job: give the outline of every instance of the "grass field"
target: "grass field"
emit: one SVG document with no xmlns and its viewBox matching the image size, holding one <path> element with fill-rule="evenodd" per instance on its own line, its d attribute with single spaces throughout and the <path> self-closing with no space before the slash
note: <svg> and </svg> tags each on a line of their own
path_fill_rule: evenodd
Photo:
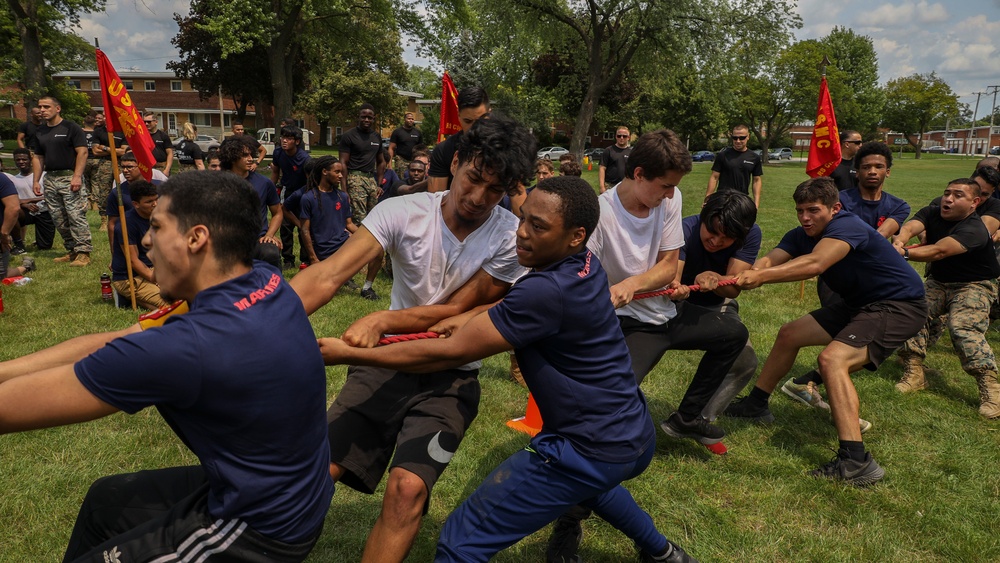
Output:
<svg viewBox="0 0 1000 563">
<path fill-rule="evenodd" d="M 980 419 L 975 381 L 963 373 L 946 337 L 930 353 L 926 363 L 935 370 L 929 391 L 902 397 L 893 387 L 902 369 L 890 360 L 877 372 L 856 375 L 862 416 L 875 424 L 865 441 L 887 473 L 883 482 L 868 491 L 806 477 L 806 472 L 829 460 L 837 443 L 830 417 L 776 394 L 771 404 L 778 423 L 765 428 L 723 418 L 730 454 L 716 457 L 699 445 L 658 434 L 657 453 L 648 471 L 626 485 L 665 534 L 702 561 L 1000 561 L 997 515 L 1000 510 L 1000 423 Z M 103 475 L 196 462 L 154 410 L 132 416 L 116 415 L 87 424 L 0 437 L 0 562 L 60 560 L 81 501 L 91 481 Z M 110 259 L 105 234 L 96 232 L 97 214 L 90 214 L 96 248 L 94 265 L 80 270 L 50 263 L 58 251 L 36 252 L 40 267 L 29 286 L 2 288 L 6 312 L 0 315 L 0 359 L 9 359 L 83 333 L 120 328 L 136 321 L 133 312 L 115 309 L 100 300 L 99 276 Z M 523 414 L 527 393 L 506 378 L 507 355 L 488 358 L 481 374 L 483 393 L 481 410 L 463 445 L 436 488 L 410 561 L 430 561 L 442 522 L 499 461 L 525 445 L 527 438 L 506 428 L 505 420 Z M 309 561 L 357 561 L 382 499 L 338 486 L 323 534 Z M 741 296 L 741 310 L 762 363 L 780 326 L 817 306 L 814 282 L 808 282 L 802 299 L 798 283 L 768 286 Z M 948 180 L 969 175 L 976 159 L 927 155 L 918 162 L 910 155 L 894 164 L 886 190 L 909 201 L 914 211 L 940 193 Z M 764 251 L 771 249 L 785 231 L 797 225 L 790 193 L 806 177 L 802 162 L 766 166 L 760 222 L 764 232 Z M 698 353 L 669 352 L 643 385 L 655 421 L 663 419 L 678 403 L 700 357 Z M 311 318 L 318 335 L 339 335 L 355 318 L 388 305 L 390 281 L 381 277 L 375 286 L 382 299 L 374 304 L 347 290 Z M 622 534 L 595 518 L 586 522 L 581 555 L 586 562 L 633 561 L 636 550 Z M 542 561 L 548 527 L 498 555 L 497 562 Z M 682 185 L 685 214 L 697 213 L 711 165 L 698 163 Z M 328 367 L 328 393 L 331 400 L 344 381 L 345 367 Z M 793 375 L 812 368 L 817 350 L 801 353 Z M 1000 339 L 993 329 L 988 336 L 994 346 Z M 585 175 L 596 185 L 596 170 Z"/>
</svg>

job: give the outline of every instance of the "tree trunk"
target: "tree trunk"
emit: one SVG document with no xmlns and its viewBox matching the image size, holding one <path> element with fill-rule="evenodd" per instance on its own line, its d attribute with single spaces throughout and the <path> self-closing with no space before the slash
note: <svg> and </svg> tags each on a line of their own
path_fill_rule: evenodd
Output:
<svg viewBox="0 0 1000 563">
<path fill-rule="evenodd" d="M 24 75 L 25 101 L 29 108 L 35 105 L 38 98 L 46 93 L 47 83 L 44 66 L 44 58 L 41 46 L 38 25 L 38 5 L 37 0 L 19 0 L 6 0 L 16 20 L 16 25 L 22 45 L 22 54 L 25 67 Z"/>
<path fill-rule="evenodd" d="M 288 50 L 287 42 L 277 41 L 268 47 L 268 61 L 271 74 L 271 84 L 273 95 L 273 101 L 274 113 L 272 126 L 277 130 L 280 120 L 291 116 L 293 105 L 292 71 L 293 65 L 289 57 L 285 57 Z"/>
<path fill-rule="evenodd" d="M 595 84 L 591 82 L 576 120 L 571 141 L 570 152 L 576 155 L 582 161 L 582 155 L 596 109 L 597 101 L 600 94 L 596 92 Z"/>
</svg>

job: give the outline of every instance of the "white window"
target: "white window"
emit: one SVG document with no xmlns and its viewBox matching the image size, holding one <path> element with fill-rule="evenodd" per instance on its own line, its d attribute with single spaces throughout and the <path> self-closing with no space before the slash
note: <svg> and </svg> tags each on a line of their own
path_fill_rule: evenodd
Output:
<svg viewBox="0 0 1000 563">
<path fill-rule="evenodd" d="M 91 90 L 96 91 L 100 91 L 101 87 L 100 80 L 91 80 Z"/>
<path fill-rule="evenodd" d="M 156 85 L 155 81 L 147 80 L 145 81 L 144 82 L 144 89 L 147 91 L 155 91 L 156 89 Z"/>
<path fill-rule="evenodd" d="M 177 121 L 176 114 L 172 113 L 167 113 L 168 126 L 167 128 L 171 134 L 176 134 L 177 130 Z"/>
<path fill-rule="evenodd" d="M 183 84 L 181 80 L 171 80 L 170 85 L 171 91 L 175 92 L 179 92 L 183 90 Z"/>
</svg>

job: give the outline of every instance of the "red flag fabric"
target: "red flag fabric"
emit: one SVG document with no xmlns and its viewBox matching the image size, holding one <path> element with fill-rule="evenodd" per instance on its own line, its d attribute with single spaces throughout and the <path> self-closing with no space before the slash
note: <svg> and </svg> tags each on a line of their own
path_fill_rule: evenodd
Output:
<svg viewBox="0 0 1000 563">
<path fill-rule="evenodd" d="M 128 146 L 135 156 L 143 176 L 148 181 L 152 181 L 152 170 L 156 163 L 152 153 L 154 145 L 150 135 L 139 112 L 133 103 L 118 74 L 104 53 L 97 48 L 96 56 L 106 121 L 107 132 L 121 131 L 125 137 Z"/>
<path fill-rule="evenodd" d="M 810 177 L 827 176 L 840 164 L 842 157 L 838 129 L 833 106 L 825 75 L 821 81 L 817 111 L 817 115 L 814 126 L 807 163 L 807 173 Z"/>
<path fill-rule="evenodd" d="M 441 142 L 450 135 L 462 131 L 458 114 L 457 90 L 449 74 L 445 72 L 442 79 L 442 91 L 440 115 L 439 128 L 439 132 L 437 142 Z"/>
</svg>

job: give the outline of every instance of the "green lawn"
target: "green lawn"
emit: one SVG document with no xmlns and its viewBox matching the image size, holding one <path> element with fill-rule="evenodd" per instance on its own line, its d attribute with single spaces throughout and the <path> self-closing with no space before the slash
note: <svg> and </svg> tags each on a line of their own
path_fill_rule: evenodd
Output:
<svg viewBox="0 0 1000 563">
<path fill-rule="evenodd" d="M 887 473 L 884 481 L 868 491 L 808 478 L 805 472 L 830 459 L 837 439 L 829 417 L 777 394 L 771 404 L 778 423 L 765 428 L 723 418 L 730 454 L 718 458 L 697 444 L 658 435 L 657 454 L 645 474 L 626 485 L 664 533 L 702 561 L 1000 561 L 996 517 L 1000 504 L 1000 423 L 980 419 L 975 381 L 962 372 L 946 337 L 930 351 L 927 364 L 936 370 L 929 391 L 903 397 L 893 389 L 902 369 L 890 360 L 877 373 L 859 373 L 855 380 L 862 402 L 862 416 L 875 424 L 865 441 Z M 196 461 L 152 409 L 133 416 L 117 415 L 88 424 L 0 437 L 0 561 L 51 561 L 60 559 L 81 501 L 90 483 L 101 475 Z M 97 233 L 97 214 L 90 214 L 95 236 L 95 264 L 85 269 L 62 267 L 49 261 L 58 251 L 36 253 L 40 266 L 33 283 L 22 287 L 2 287 L 6 312 L 0 315 L 0 360 L 14 357 L 83 333 L 124 327 L 135 320 L 134 314 L 100 302 L 99 276 L 109 259 L 105 233 Z M 442 522 L 500 460 L 525 445 L 527 438 L 508 429 L 503 422 L 523 413 L 527 393 L 506 378 L 507 355 L 487 359 L 482 374 L 483 398 L 479 417 L 434 492 L 428 514 L 409 560 L 430 561 Z M 338 486 L 324 531 L 310 562 L 357 561 L 382 499 Z M 817 306 L 814 283 L 807 281 L 804 299 L 799 298 L 799 283 L 768 286 L 741 296 L 741 310 L 762 363 L 780 326 Z M 941 155 L 916 161 L 909 155 L 895 163 L 886 190 L 909 201 L 915 210 L 941 192 L 948 180 L 970 174 L 976 159 Z M 805 176 L 802 162 L 766 166 L 761 214 L 765 251 L 773 247 L 785 231 L 797 225 L 790 193 Z M 700 357 L 698 353 L 670 352 L 643 384 L 655 421 L 663 419 L 679 401 Z M 318 335 L 338 335 L 353 319 L 388 305 L 389 281 L 380 277 L 376 287 L 383 299 L 373 304 L 346 290 L 312 318 Z M 635 552 L 629 539 L 596 518 L 587 521 L 581 555 L 585 561 L 613 562 L 631 560 Z M 496 557 L 501 562 L 542 561 L 548 529 L 544 529 Z M 711 165 L 698 163 L 682 185 L 687 215 L 698 212 Z M 328 368 L 330 399 L 344 382 L 344 367 Z M 802 353 L 793 374 L 811 369 L 817 350 Z M 990 330 L 990 343 L 998 343 L 998 332 Z M 596 184 L 596 169 L 584 176 Z"/>
</svg>

